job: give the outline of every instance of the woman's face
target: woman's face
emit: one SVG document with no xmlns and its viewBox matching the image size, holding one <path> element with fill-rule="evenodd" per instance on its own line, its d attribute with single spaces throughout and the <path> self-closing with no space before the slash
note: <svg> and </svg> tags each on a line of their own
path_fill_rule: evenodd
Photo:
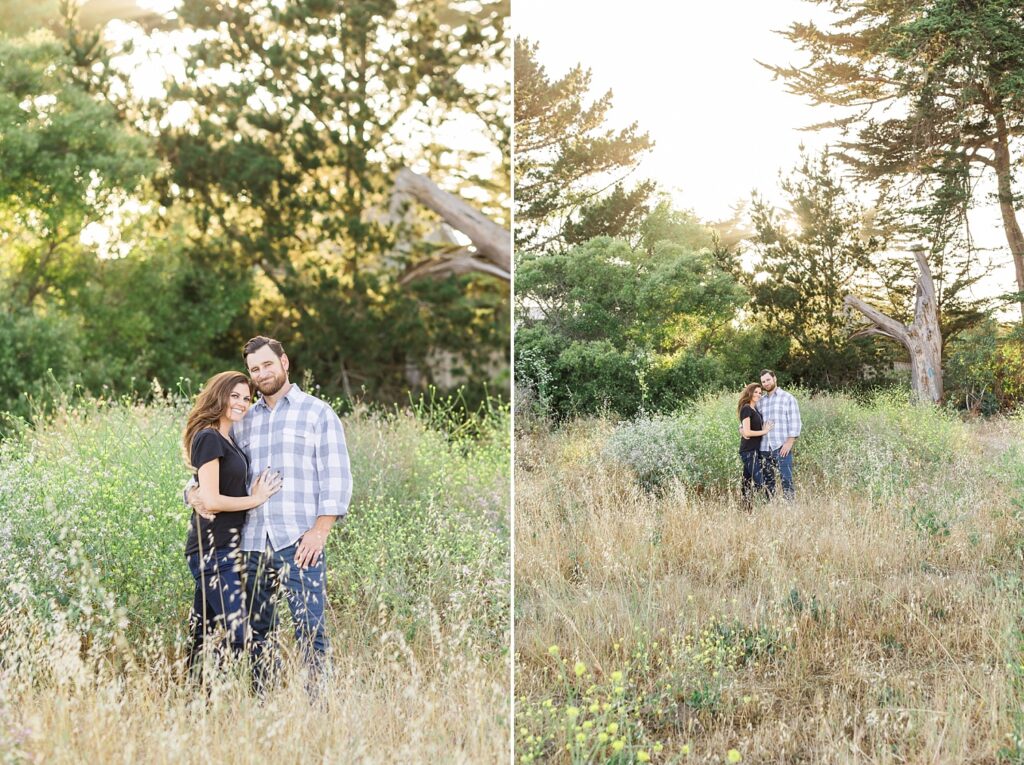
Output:
<svg viewBox="0 0 1024 765">
<path fill-rule="evenodd" d="M 244 383 L 238 383 L 232 390 L 224 416 L 232 422 L 237 422 L 241 421 L 248 409 L 251 403 L 251 399 L 249 386 Z"/>
<path fill-rule="evenodd" d="M 758 402 L 762 395 L 762 389 L 759 387 L 754 389 L 751 400 L 752 405 L 756 407 Z"/>
</svg>

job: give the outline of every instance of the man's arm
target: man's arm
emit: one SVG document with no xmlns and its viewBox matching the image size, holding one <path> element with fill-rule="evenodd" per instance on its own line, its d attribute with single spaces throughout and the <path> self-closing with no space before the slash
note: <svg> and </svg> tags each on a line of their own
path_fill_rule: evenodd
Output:
<svg viewBox="0 0 1024 765">
<path fill-rule="evenodd" d="M 780 456 L 784 457 L 788 455 L 792 449 L 796 439 L 799 437 L 802 429 L 802 422 L 800 416 L 799 407 L 795 398 L 791 394 L 787 403 L 787 418 L 788 424 L 786 440 L 780 448 Z"/>
<path fill-rule="evenodd" d="M 333 410 L 328 410 L 321 419 L 319 432 L 316 444 L 315 462 L 319 483 L 319 504 L 317 510 L 317 519 L 314 524 L 303 536 L 296 550 L 295 563 L 301 567 L 317 564 L 325 545 L 327 537 L 337 518 L 347 514 L 352 492 L 352 481 L 349 457 L 342 424 Z"/>
</svg>

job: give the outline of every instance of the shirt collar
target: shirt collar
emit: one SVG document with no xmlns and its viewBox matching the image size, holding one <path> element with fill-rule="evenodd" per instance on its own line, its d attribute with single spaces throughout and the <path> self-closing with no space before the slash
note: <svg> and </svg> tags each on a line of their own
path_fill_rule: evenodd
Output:
<svg viewBox="0 0 1024 765">
<path fill-rule="evenodd" d="M 297 384 L 292 383 L 290 388 L 278 403 L 288 402 L 289 404 L 296 403 L 303 397 L 307 395 L 301 390 Z M 270 407 L 266 403 L 262 394 L 254 407 L 262 407 L 265 411 L 270 411 Z"/>
</svg>

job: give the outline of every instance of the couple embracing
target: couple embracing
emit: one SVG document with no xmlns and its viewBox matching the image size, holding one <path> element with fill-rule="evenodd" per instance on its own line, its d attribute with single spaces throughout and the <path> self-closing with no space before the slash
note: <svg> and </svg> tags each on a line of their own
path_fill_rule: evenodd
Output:
<svg viewBox="0 0 1024 765">
<path fill-rule="evenodd" d="M 777 473 L 781 481 L 784 497 L 789 500 L 795 497 L 793 478 L 793 446 L 802 429 L 798 404 L 794 396 L 778 387 L 775 372 L 764 368 L 760 375 L 760 383 L 749 383 L 743 390 L 738 403 L 738 414 L 740 421 L 740 454 L 743 464 L 742 493 L 744 508 L 752 509 L 754 494 L 763 494 L 768 500 L 774 496 Z"/>
<path fill-rule="evenodd" d="M 216 655 L 249 653 L 256 689 L 262 692 L 276 660 L 267 643 L 276 623 L 276 599 L 283 594 L 295 623 L 295 634 L 310 675 L 311 691 L 324 671 L 328 642 L 324 626 L 326 595 L 325 539 L 337 518 L 347 513 L 352 485 L 349 460 L 342 424 L 329 404 L 305 392 L 288 380 L 289 360 L 280 342 L 260 335 L 246 342 L 242 353 L 249 375 L 230 371 L 217 374 L 207 382 L 188 416 L 183 438 L 184 453 L 194 476 L 185 495 L 193 510 L 184 553 L 196 584 L 190 622 L 189 667 L 199 670 L 204 647 Z M 253 403 L 255 390 L 261 397 Z"/>
</svg>

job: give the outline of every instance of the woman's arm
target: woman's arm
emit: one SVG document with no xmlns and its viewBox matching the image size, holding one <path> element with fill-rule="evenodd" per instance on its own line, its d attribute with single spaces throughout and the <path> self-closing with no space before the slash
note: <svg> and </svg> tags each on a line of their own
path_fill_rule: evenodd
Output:
<svg viewBox="0 0 1024 765">
<path fill-rule="evenodd" d="M 219 481 L 220 459 L 212 459 L 202 465 L 198 470 L 199 482 L 198 493 L 205 507 L 205 513 L 215 513 L 248 510 L 264 503 L 280 489 L 281 485 L 280 475 L 263 472 L 252 485 L 252 494 L 244 497 L 230 497 L 219 494 Z"/>
<path fill-rule="evenodd" d="M 742 434 L 743 438 L 747 438 L 763 436 L 769 432 L 771 428 L 770 424 L 765 429 L 757 431 L 750 430 L 750 417 L 745 417 L 742 421 Z"/>
</svg>

